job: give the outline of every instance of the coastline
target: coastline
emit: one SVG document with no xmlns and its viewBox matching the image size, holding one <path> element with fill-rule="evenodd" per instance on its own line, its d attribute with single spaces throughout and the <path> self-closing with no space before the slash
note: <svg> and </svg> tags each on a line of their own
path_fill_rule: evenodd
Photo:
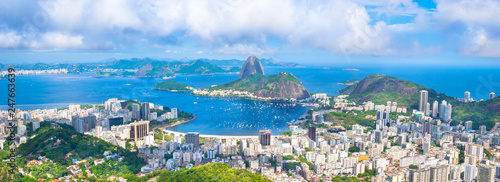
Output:
<svg viewBox="0 0 500 182">
<path fill-rule="evenodd" d="M 180 121 L 178 122 L 165 124 L 163 125 L 159 125 L 152 128 L 150 129 L 154 132 L 157 128 L 161 129 L 166 130 L 164 129 L 168 128 L 178 125 L 186 123 L 194 120 L 197 119 L 197 115 L 193 114 L 193 117 L 187 120 Z"/>
<path fill-rule="evenodd" d="M 155 90 L 159 90 L 171 92 L 180 93 L 193 92 L 190 90 L 171 90 L 167 89 L 153 88 Z"/>
<path fill-rule="evenodd" d="M 229 138 L 236 139 L 253 138 L 258 138 L 258 135 L 243 136 L 239 136 L 221 135 L 212 135 L 200 134 L 200 137 L 204 137 L 206 138 L 210 137 L 219 138 L 223 138 L 227 139 Z M 185 134 L 187 133 L 174 131 L 170 130 L 164 129 L 162 130 L 170 134 L 171 133 L 172 133 L 176 136 L 183 135 L 187 135 Z M 278 136 L 282 136 L 280 135 L 275 135 Z"/>
</svg>

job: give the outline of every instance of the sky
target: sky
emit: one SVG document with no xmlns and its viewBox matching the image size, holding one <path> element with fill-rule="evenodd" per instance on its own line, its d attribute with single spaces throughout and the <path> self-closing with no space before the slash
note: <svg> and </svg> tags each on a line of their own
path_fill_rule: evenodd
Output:
<svg viewBox="0 0 500 182">
<path fill-rule="evenodd" d="M 500 0 L 494 0 L 364 0 L 271 0 L 216 0 L 212 1 L 178 0 L 157 1 L 153 0 L 79 0 L 1 0 L 0 5 L 0 63 L 32 63 L 36 62 L 57 63 L 97 62 L 115 58 L 145 58 L 195 59 L 199 58 L 218 59 L 245 59 L 250 55 L 282 61 L 320 65 L 364 63 L 387 64 L 399 63 L 443 65 L 457 65 L 500 64 Z"/>
</svg>

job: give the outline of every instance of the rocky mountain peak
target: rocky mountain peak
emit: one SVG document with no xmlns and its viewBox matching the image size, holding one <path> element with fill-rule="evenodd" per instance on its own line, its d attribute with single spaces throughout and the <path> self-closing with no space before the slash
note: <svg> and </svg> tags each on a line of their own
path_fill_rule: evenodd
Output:
<svg viewBox="0 0 500 182">
<path fill-rule="evenodd" d="M 250 56 L 245 62 L 240 72 L 239 79 L 240 79 L 253 74 L 259 73 L 263 75 L 264 75 L 264 69 L 259 59 L 254 56 Z"/>
</svg>

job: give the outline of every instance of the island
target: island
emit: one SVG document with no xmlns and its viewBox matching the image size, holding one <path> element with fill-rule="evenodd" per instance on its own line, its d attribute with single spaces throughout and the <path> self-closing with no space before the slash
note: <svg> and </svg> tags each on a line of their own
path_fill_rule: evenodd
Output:
<svg viewBox="0 0 500 182">
<path fill-rule="evenodd" d="M 348 86 L 353 85 L 359 82 L 361 80 L 357 79 L 348 79 L 350 80 L 346 80 L 338 83 L 336 84 L 342 85 L 346 85 Z"/>
<path fill-rule="evenodd" d="M 290 100 L 292 101 L 309 98 L 311 95 L 298 79 L 293 74 L 284 72 L 277 74 L 266 76 L 264 74 L 264 69 L 259 59 L 254 56 L 250 56 L 245 63 L 240 73 L 238 80 L 232 82 L 203 89 L 193 89 L 193 95 L 224 97 L 231 97 L 235 96 L 253 99 L 266 100 Z"/>
<path fill-rule="evenodd" d="M 341 70 L 350 71 L 359 71 L 359 69 L 355 68 L 345 68 Z"/>
<path fill-rule="evenodd" d="M 155 85 L 154 88 L 155 89 L 160 90 L 164 90 L 174 92 L 188 92 L 193 90 L 193 88 L 186 84 L 177 82 L 170 80 L 166 81 L 164 81 Z"/>
<path fill-rule="evenodd" d="M 215 97 L 239 97 L 260 100 L 282 100 L 295 101 L 309 98 L 311 95 L 298 79 L 293 74 L 284 72 L 267 76 L 264 75 L 264 69 L 259 59 L 254 56 L 250 56 L 245 63 L 240 72 L 239 79 L 235 81 L 220 85 L 213 86 L 209 88 L 199 89 L 195 89 L 185 84 L 172 81 L 164 81 L 154 86 L 154 89 L 176 92 L 192 92 L 193 95 Z"/>
</svg>

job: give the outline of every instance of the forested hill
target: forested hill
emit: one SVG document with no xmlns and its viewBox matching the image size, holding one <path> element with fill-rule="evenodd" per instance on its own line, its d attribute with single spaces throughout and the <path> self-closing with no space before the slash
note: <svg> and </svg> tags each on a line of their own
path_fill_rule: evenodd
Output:
<svg viewBox="0 0 500 182">
<path fill-rule="evenodd" d="M 365 78 L 357 83 L 343 89 L 338 92 L 341 94 L 348 94 L 350 100 L 361 103 L 367 101 L 371 101 L 377 104 L 385 104 L 389 101 L 393 102 L 397 102 L 398 106 L 405 106 L 409 109 L 418 109 L 419 95 L 420 90 L 428 90 L 428 100 L 431 104 L 435 99 L 440 103 L 442 99 L 452 104 L 457 104 L 458 102 L 454 98 L 438 92 L 431 88 L 426 87 L 413 82 L 393 77 L 380 74 L 366 76 Z"/>
<path fill-rule="evenodd" d="M 27 173 L 31 173 L 31 177 L 26 175 L 25 178 L 44 179 L 50 180 L 71 174 L 67 167 L 73 165 L 79 166 L 83 171 L 88 170 L 98 178 L 104 179 L 112 175 L 120 176 L 133 175 L 139 172 L 142 166 L 146 164 L 143 159 L 138 158 L 136 152 L 131 152 L 122 148 L 95 137 L 82 134 L 70 129 L 65 129 L 57 127 L 55 128 L 49 126 L 39 128 L 36 133 L 33 133 L 34 138 L 30 139 L 25 143 L 20 145 L 16 150 L 19 159 L 17 167 L 21 168 Z M 104 152 L 109 150 L 112 154 L 116 154 L 114 158 L 106 159 L 104 163 L 97 165 L 93 164 L 95 160 L 101 159 L 105 159 Z M 33 160 L 42 161 L 44 157 L 53 162 L 45 162 L 35 165 L 29 162 Z M 74 162 L 82 160 L 90 164 L 87 168 L 83 163 L 78 164 Z M 118 159 L 123 157 L 123 161 Z"/>
<path fill-rule="evenodd" d="M 385 104 L 389 101 L 393 102 L 397 102 L 398 106 L 405 106 L 411 109 L 418 109 L 419 95 L 420 90 L 428 90 L 428 102 L 432 104 L 435 100 L 441 103 L 442 100 L 445 100 L 452 105 L 452 121 L 451 125 L 456 125 L 464 121 L 473 121 L 473 129 L 477 129 L 480 125 L 485 125 L 488 130 L 492 128 L 496 122 L 500 122 L 500 98 L 498 97 L 490 100 L 477 102 L 467 103 L 461 102 L 454 98 L 438 92 L 431 88 L 426 87 L 410 81 L 379 74 L 366 76 L 364 79 L 357 83 L 339 91 L 340 94 L 349 94 L 349 100 L 361 103 L 367 101 L 371 101 L 377 104 Z"/>
</svg>

